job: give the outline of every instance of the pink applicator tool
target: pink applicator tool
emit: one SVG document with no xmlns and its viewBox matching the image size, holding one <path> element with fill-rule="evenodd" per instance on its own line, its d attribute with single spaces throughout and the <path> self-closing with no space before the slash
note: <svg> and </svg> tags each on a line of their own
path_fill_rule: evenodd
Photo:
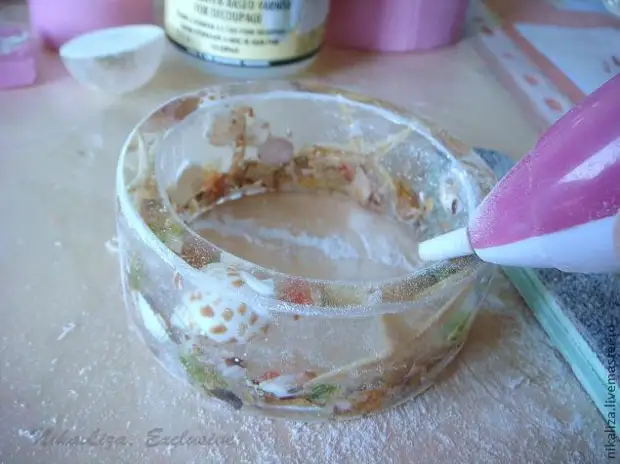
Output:
<svg viewBox="0 0 620 464">
<path fill-rule="evenodd" d="M 620 75 L 616 75 L 572 109 L 546 131 L 531 151 L 502 178 L 471 216 L 467 226 L 423 242 L 419 246 L 420 258 L 425 261 L 434 261 L 476 254 L 482 261 L 508 266 L 540 268 L 555 268 L 565 272 L 599 273 L 620 271 Z"/>
</svg>

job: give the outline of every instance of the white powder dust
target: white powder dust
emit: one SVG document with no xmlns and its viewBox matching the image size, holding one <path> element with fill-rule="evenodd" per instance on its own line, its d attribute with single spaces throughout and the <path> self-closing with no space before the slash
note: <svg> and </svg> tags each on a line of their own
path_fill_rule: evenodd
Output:
<svg viewBox="0 0 620 464">
<path fill-rule="evenodd" d="M 232 254 L 277 271 L 313 278 L 353 280 L 392 277 L 410 272 L 420 265 L 417 253 L 417 243 L 414 230 L 405 225 L 363 208 L 353 201 L 333 195 L 323 194 L 296 193 L 287 195 L 263 195 L 255 197 L 248 197 L 221 205 L 192 223 L 192 227 L 206 238 Z"/>
<path fill-rule="evenodd" d="M 61 341 L 62 340 L 71 332 L 76 328 L 76 324 L 72 322 L 71 322 L 62 327 L 62 331 L 58 337 L 57 336 L 57 341 Z"/>
<path fill-rule="evenodd" d="M 460 462 L 509 463 L 513 462 L 582 464 L 605 461 L 603 421 L 566 365 L 556 357 L 545 335 L 503 278 L 496 287 L 497 298 L 480 314 L 464 352 L 433 389 L 399 408 L 365 419 L 339 423 L 307 424 L 259 418 L 232 412 L 225 406 L 201 401 L 200 397 L 160 368 L 143 344 L 126 330 L 126 318 L 122 311 L 92 315 L 81 324 L 79 335 L 100 340 L 95 344 L 82 344 L 82 350 L 59 357 L 53 380 L 40 378 L 41 362 L 50 363 L 44 350 L 25 365 L 3 338 L 2 410 L 6 433 L 0 435 L 1 462 L 97 462 L 102 464 L 123 462 L 182 463 L 350 463 L 355 464 L 420 462 L 449 463 Z M 132 444 L 120 447 L 51 445 L 37 444 L 37 429 L 87 436 L 94 431 L 130 440 Z M 145 446 L 148 432 L 160 427 L 165 435 L 205 436 L 208 444 L 203 446 L 177 445 Z M 17 335 L 22 350 L 36 349 L 33 334 L 27 330 Z M 111 299 L 113 288 L 104 297 Z"/>
<path fill-rule="evenodd" d="M 359 253 L 345 238 L 336 236 L 326 237 L 320 237 L 311 235 L 305 232 L 294 233 L 283 228 L 275 228 L 261 227 L 256 219 L 238 219 L 228 216 L 216 220 L 204 219 L 191 225 L 198 230 L 210 229 L 215 230 L 222 235 L 242 238 L 255 245 L 270 250 L 281 249 L 280 243 L 285 244 L 288 252 L 300 247 L 313 249 L 332 259 L 359 259 Z M 273 241 L 281 242 L 277 245 L 273 244 Z"/>
</svg>

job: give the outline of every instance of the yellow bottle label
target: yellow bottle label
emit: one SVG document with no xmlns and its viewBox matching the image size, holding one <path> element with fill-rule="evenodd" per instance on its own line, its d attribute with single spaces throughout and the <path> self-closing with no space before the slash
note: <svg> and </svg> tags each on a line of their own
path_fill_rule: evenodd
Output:
<svg viewBox="0 0 620 464">
<path fill-rule="evenodd" d="M 185 51 L 206 60 L 241 66 L 271 66 L 288 64 L 308 58 L 316 53 L 322 44 L 326 20 L 329 8 L 329 0 L 165 0 L 165 30 L 170 40 Z"/>
</svg>

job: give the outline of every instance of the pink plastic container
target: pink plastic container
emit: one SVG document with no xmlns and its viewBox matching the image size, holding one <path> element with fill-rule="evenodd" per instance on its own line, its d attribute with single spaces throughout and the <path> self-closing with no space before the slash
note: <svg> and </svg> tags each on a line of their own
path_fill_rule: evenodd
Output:
<svg viewBox="0 0 620 464">
<path fill-rule="evenodd" d="M 418 50 L 427 50 L 451 44 L 457 41 L 462 37 L 469 0 L 332 0 L 326 35 L 326 43 L 336 46 L 372 51 L 399 52 Z"/>
<path fill-rule="evenodd" d="M 27 26 L 21 26 L 4 24 L 0 23 L 0 89 L 4 89 L 31 85 L 36 81 L 37 73 L 37 63 L 38 45 L 36 41 L 32 36 Z"/>
<path fill-rule="evenodd" d="M 30 0 L 29 3 L 32 27 L 39 35 L 46 45 L 57 48 L 73 38 L 84 33 L 103 28 L 135 24 L 153 23 L 153 0 Z"/>
</svg>

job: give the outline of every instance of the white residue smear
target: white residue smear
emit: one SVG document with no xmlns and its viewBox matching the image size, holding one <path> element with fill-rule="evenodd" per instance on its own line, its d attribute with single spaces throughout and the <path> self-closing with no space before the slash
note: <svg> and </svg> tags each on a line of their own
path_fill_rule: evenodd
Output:
<svg viewBox="0 0 620 464">
<path fill-rule="evenodd" d="M 215 230 L 224 236 L 242 238 L 257 246 L 269 249 L 278 249 L 282 247 L 269 243 L 274 241 L 283 242 L 290 249 L 296 247 L 311 248 L 333 259 L 359 259 L 360 255 L 350 243 L 342 237 L 324 237 L 314 236 L 302 231 L 297 234 L 282 228 L 272 228 L 260 227 L 256 219 L 237 219 L 230 217 L 224 217 L 219 220 L 212 220 L 206 219 L 194 224 L 195 228 Z"/>
<path fill-rule="evenodd" d="M 233 254 L 266 267 L 280 271 L 313 278 L 340 279 L 350 280 L 392 277 L 415 269 L 419 262 L 417 258 L 417 245 L 413 231 L 404 225 L 362 208 L 358 204 L 336 196 L 308 194 L 290 194 L 249 197 L 219 206 L 192 224 L 193 228 L 220 247 Z"/>
</svg>

